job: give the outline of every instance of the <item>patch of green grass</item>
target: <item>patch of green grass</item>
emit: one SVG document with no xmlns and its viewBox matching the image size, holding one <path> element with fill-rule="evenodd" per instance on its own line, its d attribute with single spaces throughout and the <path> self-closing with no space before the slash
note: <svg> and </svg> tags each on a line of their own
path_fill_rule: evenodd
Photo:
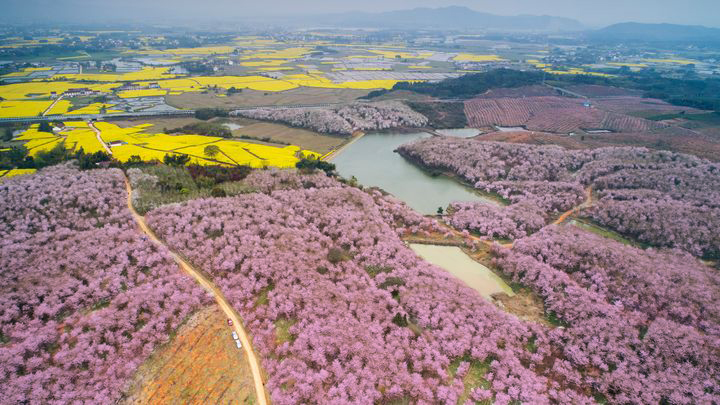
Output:
<svg viewBox="0 0 720 405">
<path fill-rule="evenodd" d="M 527 350 L 532 353 L 536 353 L 538 348 L 538 347 L 536 343 L 537 338 L 534 334 L 531 339 L 529 341 L 525 346 L 526 350 Z"/>
<path fill-rule="evenodd" d="M 92 305 L 91 310 L 94 311 L 104 308 L 108 307 L 110 304 L 110 300 L 106 298 L 99 301 Z"/>
<path fill-rule="evenodd" d="M 470 358 L 470 356 L 464 356 L 464 357 L 453 360 L 449 366 L 449 370 L 448 371 L 451 378 L 454 379 L 460 364 L 465 361 L 470 363 L 469 370 L 463 379 L 464 389 L 458 400 L 458 404 L 464 404 L 469 398 L 470 392 L 475 388 L 479 388 L 490 389 L 490 382 L 485 378 L 490 369 L 491 358 L 489 358 L 484 361 Z M 492 404 L 492 400 L 485 400 L 476 404 L 487 405 Z"/>
<path fill-rule="evenodd" d="M 184 167 L 179 167 L 160 164 L 158 165 L 144 165 L 139 168 L 144 172 L 157 177 L 158 181 L 154 187 L 141 187 L 135 190 L 136 194 L 133 200 L 136 210 L 143 215 L 153 209 L 166 204 L 178 203 L 194 199 L 213 197 L 212 190 L 218 188 L 223 190 L 226 196 L 234 196 L 253 192 L 253 189 L 241 181 L 230 181 L 205 187 L 198 185 Z"/>
<path fill-rule="evenodd" d="M 266 305 L 269 303 L 268 295 L 270 291 L 274 290 L 274 285 L 270 285 L 262 289 L 258 295 L 255 304 L 256 307 Z"/>
<path fill-rule="evenodd" d="M 712 113 L 692 114 L 682 114 L 678 113 L 672 114 L 666 114 L 654 115 L 647 118 L 647 119 L 655 121 L 667 120 L 674 119 L 684 119 L 689 121 L 696 122 L 713 126 L 720 125 L 720 113 L 716 112 L 710 112 Z"/>
<path fill-rule="evenodd" d="M 381 273 L 388 273 L 392 271 L 393 269 L 389 267 L 371 265 L 365 267 L 366 272 L 373 278 L 377 275 Z"/>
<path fill-rule="evenodd" d="M 297 319 L 289 319 L 281 318 L 274 322 L 276 335 L 276 344 L 280 345 L 286 342 L 291 342 L 294 340 L 294 336 L 289 332 L 290 327 L 297 323 Z"/>
<path fill-rule="evenodd" d="M 552 325 L 556 327 L 566 327 L 568 326 L 567 322 L 557 316 L 557 314 L 553 311 L 546 311 L 545 316 L 546 320 Z"/>
<path fill-rule="evenodd" d="M 618 233 L 608 229 L 599 226 L 595 224 L 583 222 L 578 220 L 574 220 L 569 223 L 576 226 L 600 236 L 611 239 L 629 246 L 641 247 L 645 247 L 641 243 L 633 241 L 623 236 Z"/>
</svg>

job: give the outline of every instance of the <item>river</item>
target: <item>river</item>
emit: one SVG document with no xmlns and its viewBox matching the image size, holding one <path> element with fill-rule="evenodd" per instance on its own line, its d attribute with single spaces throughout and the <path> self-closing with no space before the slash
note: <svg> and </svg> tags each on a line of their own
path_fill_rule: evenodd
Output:
<svg viewBox="0 0 720 405">
<path fill-rule="evenodd" d="M 442 246 L 418 244 L 410 244 L 410 248 L 426 261 L 442 268 L 446 270 L 470 287 L 474 289 L 487 300 L 491 300 L 491 296 L 496 293 L 506 293 L 511 296 L 514 295 L 511 288 L 499 277 L 493 273 L 490 269 L 475 261 L 458 247 L 454 246 Z"/>
<path fill-rule="evenodd" d="M 432 136 L 424 132 L 400 134 L 388 133 L 369 133 L 350 145 L 332 159 L 340 175 L 348 179 L 355 176 L 361 185 L 379 187 L 405 202 L 412 208 L 422 214 L 436 214 L 438 207 L 446 208 L 452 201 L 483 201 L 493 204 L 497 203 L 483 197 L 472 189 L 447 176 L 432 176 L 393 151 L 404 143 Z M 455 133 L 470 136 L 473 132 L 464 129 Z"/>
</svg>

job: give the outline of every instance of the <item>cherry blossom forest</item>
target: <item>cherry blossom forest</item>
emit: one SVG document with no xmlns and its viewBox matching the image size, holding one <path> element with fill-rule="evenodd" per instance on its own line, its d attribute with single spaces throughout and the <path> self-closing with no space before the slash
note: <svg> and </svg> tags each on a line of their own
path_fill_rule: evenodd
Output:
<svg viewBox="0 0 720 405">
<path fill-rule="evenodd" d="M 119 169 L 104 169 L 82 172 L 69 166 L 62 165 L 49 168 L 31 176 L 9 180 L 0 185 L 0 292 L 0 403 L 62 404 L 67 403 L 112 403 L 119 398 L 122 388 L 139 366 L 159 344 L 163 343 L 187 316 L 209 301 L 209 297 L 188 277 L 181 274 L 166 252 L 140 237 L 127 209 L 123 175 Z"/>
<path fill-rule="evenodd" d="M 242 317 L 267 377 L 266 387 L 273 404 L 467 403 L 528 404 L 643 403 L 699 404 L 720 402 L 720 273 L 700 260 L 718 258 L 720 245 L 718 237 L 720 174 L 716 165 L 688 155 L 626 147 L 571 151 L 556 147 L 482 142 L 474 139 L 431 137 L 401 147 L 398 152 L 419 165 L 450 173 L 503 203 L 452 203 L 443 221 L 464 233 L 467 252 L 481 249 L 468 236 L 515 241 L 511 246 L 494 244 L 488 253 L 493 269 L 541 299 L 546 322 L 524 321 L 484 298 L 446 271 L 419 258 L 403 241 L 409 236 L 450 236 L 454 231 L 435 219 L 417 214 L 400 201 L 376 189 L 355 188 L 319 172 L 255 170 L 244 180 L 255 192 L 230 197 L 206 198 L 158 207 L 145 215 L 149 225 L 165 243 L 207 274 Z M 136 228 L 128 208 L 121 169 L 78 170 L 67 163 L 0 183 L 0 269 L 0 360 L 3 403 L 105 403 L 118 401 L 138 366 L 193 312 L 211 303 L 211 298 L 173 263 L 169 251 L 146 240 Z M 627 245 L 568 224 L 551 224 L 560 213 L 578 207 L 580 216 L 635 240 L 638 246 Z M 470 373 L 481 381 L 470 388 L 464 382 Z"/>
<path fill-rule="evenodd" d="M 423 127 L 429 122 L 424 115 L 416 112 L 403 103 L 388 101 L 390 102 L 355 103 L 333 108 L 263 108 L 248 110 L 236 110 L 233 114 L 249 118 L 270 121 L 278 121 L 296 127 L 307 128 L 322 133 L 349 135 L 358 130 L 380 130 L 401 127 Z"/>
<path fill-rule="evenodd" d="M 596 193 L 595 201 L 580 213 L 589 219 L 649 246 L 681 249 L 699 258 L 716 259 L 720 257 L 720 178 L 720 166 L 703 159 L 683 154 L 629 147 L 613 147 L 590 150 L 567 150 L 558 146 L 534 146 L 445 137 L 432 137 L 399 147 L 398 153 L 423 166 L 451 173 L 481 191 L 495 194 L 510 204 L 505 207 L 463 203 L 452 204 L 450 222 L 455 226 L 495 238 L 515 239 L 536 232 L 555 214 L 571 209 L 587 198 L 583 189 Z"/>
</svg>

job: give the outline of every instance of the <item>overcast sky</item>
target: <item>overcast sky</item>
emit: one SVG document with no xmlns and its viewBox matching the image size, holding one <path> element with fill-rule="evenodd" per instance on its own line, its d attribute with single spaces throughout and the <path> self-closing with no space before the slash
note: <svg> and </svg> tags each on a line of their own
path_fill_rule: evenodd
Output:
<svg viewBox="0 0 720 405">
<path fill-rule="evenodd" d="M 479 11 L 505 15 L 528 14 L 561 16 L 574 18 L 592 27 L 627 21 L 650 22 L 667 22 L 685 24 L 694 24 L 720 27 L 720 0 L 361 0 L 186 0 L 0 0 L 0 17 L 13 20 L 19 19 L 46 20 L 60 19 L 91 22 L 116 18 L 145 20 L 157 17 L 166 20 L 196 18 L 205 20 L 235 17 L 251 19 L 255 15 L 290 14 L 294 13 L 303 14 L 352 11 L 376 12 L 419 7 L 440 7 L 452 5 L 466 6 Z"/>
</svg>

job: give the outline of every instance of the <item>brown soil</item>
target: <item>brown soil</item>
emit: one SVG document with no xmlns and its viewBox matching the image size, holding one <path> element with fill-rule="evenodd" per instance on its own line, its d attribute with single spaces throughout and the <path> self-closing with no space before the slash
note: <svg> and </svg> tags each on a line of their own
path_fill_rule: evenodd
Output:
<svg viewBox="0 0 720 405">
<path fill-rule="evenodd" d="M 525 289 L 521 289 L 511 297 L 505 293 L 499 293 L 492 296 L 497 306 L 505 311 L 514 315 L 523 320 L 538 323 L 552 327 L 552 325 L 546 320 L 543 301 L 533 293 Z"/>
<path fill-rule="evenodd" d="M 185 93 L 181 95 L 170 95 L 165 98 L 168 105 L 183 109 L 190 109 L 214 107 L 227 108 L 247 106 L 272 105 L 312 104 L 329 103 L 342 103 L 351 102 L 358 98 L 368 94 L 370 90 L 342 89 L 333 89 L 302 87 L 280 92 L 264 92 L 244 89 L 241 93 L 225 97 L 219 97 L 213 93 Z"/>
<path fill-rule="evenodd" d="M 304 149 L 311 150 L 323 154 L 334 149 L 344 142 L 348 138 L 321 134 L 304 129 L 290 127 L 279 124 L 264 122 L 253 121 L 239 129 L 233 131 L 233 135 L 237 137 L 244 135 L 260 138 L 268 137 L 273 141 L 277 141 L 296 145 Z"/>
<path fill-rule="evenodd" d="M 255 394 L 252 375 L 244 350 L 237 348 L 231 336 L 231 328 L 227 326 L 225 317 L 218 307 L 213 305 L 196 313 L 179 330 L 176 337 L 171 342 L 155 352 L 148 361 L 140 367 L 122 403 L 127 404 L 188 404 L 231 403 L 236 404 L 255 403 Z"/>
</svg>

